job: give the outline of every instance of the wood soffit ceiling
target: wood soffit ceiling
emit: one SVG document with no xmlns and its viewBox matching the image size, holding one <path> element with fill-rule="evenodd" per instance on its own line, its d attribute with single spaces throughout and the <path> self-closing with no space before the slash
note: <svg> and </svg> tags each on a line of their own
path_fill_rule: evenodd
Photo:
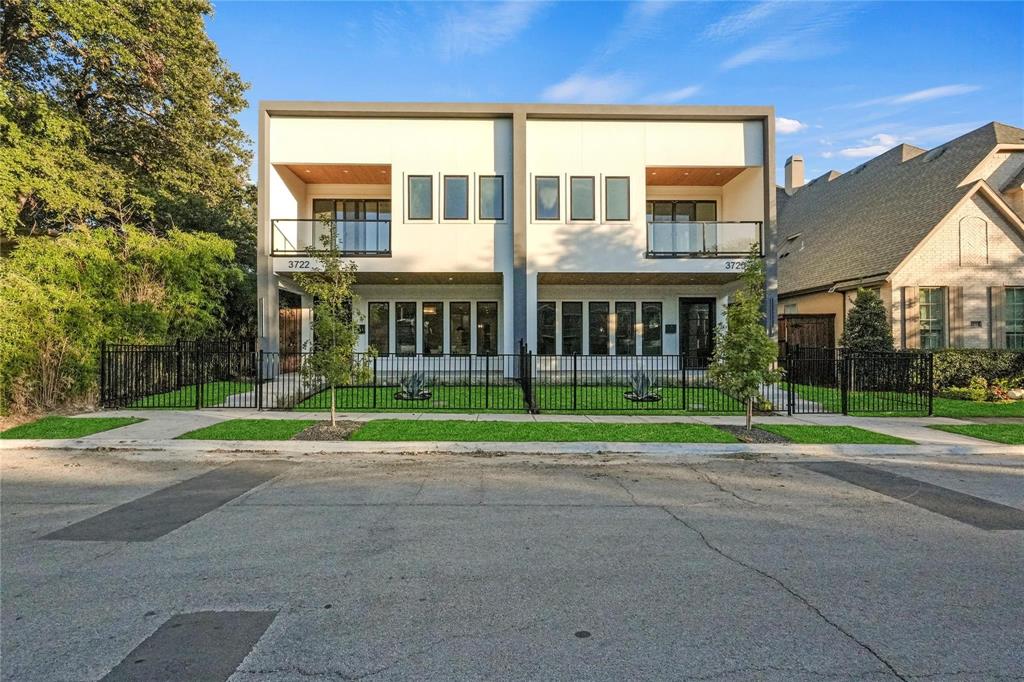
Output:
<svg viewBox="0 0 1024 682">
<path fill-rule="evenodd" d="M 391 166 L 387 164 L 287 164 L 283 166 L 296 175 L 299 179 L 308 184 L 369 184 L 378 185 L 391 183 Z"/>
<path fill-rule="evenodd" d="M 544 272 L 538 273 L 538 284 L 547 285 L 690 285 L 727 283 L 739 277 L 733 270 L 729 272 L 685 273 L 659 272 L 635 273 L 616 273 L 606 272 L 596 273 Z"/>
<path fill-rule="evenodd" d="M 647 167 L 646 172 L 646 184 L 658 186 L 721 186 L 736 178 L 746 167 Z"/>
</svg>

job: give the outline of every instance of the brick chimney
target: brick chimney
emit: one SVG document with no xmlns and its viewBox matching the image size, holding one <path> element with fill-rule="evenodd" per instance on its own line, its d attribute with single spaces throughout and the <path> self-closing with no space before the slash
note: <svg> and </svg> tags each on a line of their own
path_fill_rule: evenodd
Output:
<svg viewBox="0 0 1024 682">
<path fill-rule="evenodd" d="M 797 189 L 804 185 L 804 161 L 801 155 L 789 156 L 785 163 L 785 189 L 787 194 L 791 196 L 795 193 Z"/>
</svg>

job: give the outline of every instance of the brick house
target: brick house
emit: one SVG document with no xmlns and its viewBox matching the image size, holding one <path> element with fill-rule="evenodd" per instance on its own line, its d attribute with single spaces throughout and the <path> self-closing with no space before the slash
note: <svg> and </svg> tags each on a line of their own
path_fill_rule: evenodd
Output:
<svg viewBox="0 0 1024 682">
<path fill-rule="evenodd" d="M 876 289 L 887 308 L 898 348 L 1024 348 L 1024 129 L 994 122 L 928 151 L 904 143 L 843 174 L 832 171 L 803 185 L 803 158 L 791 156 L 786 163 L 786 186 L 777 190 L 780 340 L 816 346 L 839 344 L 847 311 L 860 287 Z"/>
</svg>

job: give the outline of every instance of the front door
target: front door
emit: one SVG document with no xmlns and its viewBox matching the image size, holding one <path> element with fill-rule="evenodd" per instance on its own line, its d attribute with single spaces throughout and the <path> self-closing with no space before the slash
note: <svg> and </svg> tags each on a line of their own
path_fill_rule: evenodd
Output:
<svg viewBox="0 0 1024 682">
<path fill-rule="evenodd" d="M 279 308 L 279 341 L 281 372 L 297 372 L 301 364 L 301 340 L 302 308 Z"/>
<path fill-rule="evenodd" d="M 715 326 L 715 311 L 716 301 L 712 298 L 679 298 L 679 328 L 680 354 L 685 358 L 686 366 L 691 367 L 705 367 L 709 363 L 713 350 Z"/>
</svg>

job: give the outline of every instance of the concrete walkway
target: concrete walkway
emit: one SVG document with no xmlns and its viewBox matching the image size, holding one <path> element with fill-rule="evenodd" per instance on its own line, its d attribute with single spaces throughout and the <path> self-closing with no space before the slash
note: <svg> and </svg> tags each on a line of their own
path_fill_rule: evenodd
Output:
<svg viewBox="0 0 1024 682">
<path fill-rule="evenodd" d="M 392 446 L 399 451 L 432 451 L 487 450 L 516 451 L 575 452 L 583 451 L 624 452 L 698 451 L 709 446 L 716 452 L 751 452 L 764 453 L 821 448 L 873 448 L 880 452 L 893 452 L 905 448 L 966 452 L 974 449 L 1024 453 L 1024 447 L 1009 446 L 928 428 L 929 424 L 970 424 L 965 420 L 937 417 L 881 418 L 833 415 L 803 415 L 799 416 L 758 416 L 754 424 L 848 425 L 915 441 L 915 446 L 850 445 L 846 446 L 746 445 L 732 444 L 724 448 L 707 444 L 565 443 L 417 443 L 403 442 L 388 444 L 363 442 L 339 443 L 300 441 L 210 441 L 212 449 L 275 449 L 282 452 L 337 451 L 368 451 Z M 0 441 L 0 449 L 13 449 L 17 443 L 22 447 L 50 447 L 89 448 L 108 447 L 145 449 L 169 447 L 206 448 L 200 441 L 175 441 L 176 436 L 229 419 L 327 419 L 325 412 L 287 412 L 238 409 L 172 410 L 128 409 L 108 412 L 76 415 L 85 418 L 99 414 L 140 417 L 146 421 L 80 438 L 61 441 Z M 431 413 L 338 413 L 338 419 L 362 422 L 379 419 L 448 420 L 470 421 L 608 423 L 695 423 L 713 425 L 743 425 L 743 416 L 593 415 Z"/>
</svg>

